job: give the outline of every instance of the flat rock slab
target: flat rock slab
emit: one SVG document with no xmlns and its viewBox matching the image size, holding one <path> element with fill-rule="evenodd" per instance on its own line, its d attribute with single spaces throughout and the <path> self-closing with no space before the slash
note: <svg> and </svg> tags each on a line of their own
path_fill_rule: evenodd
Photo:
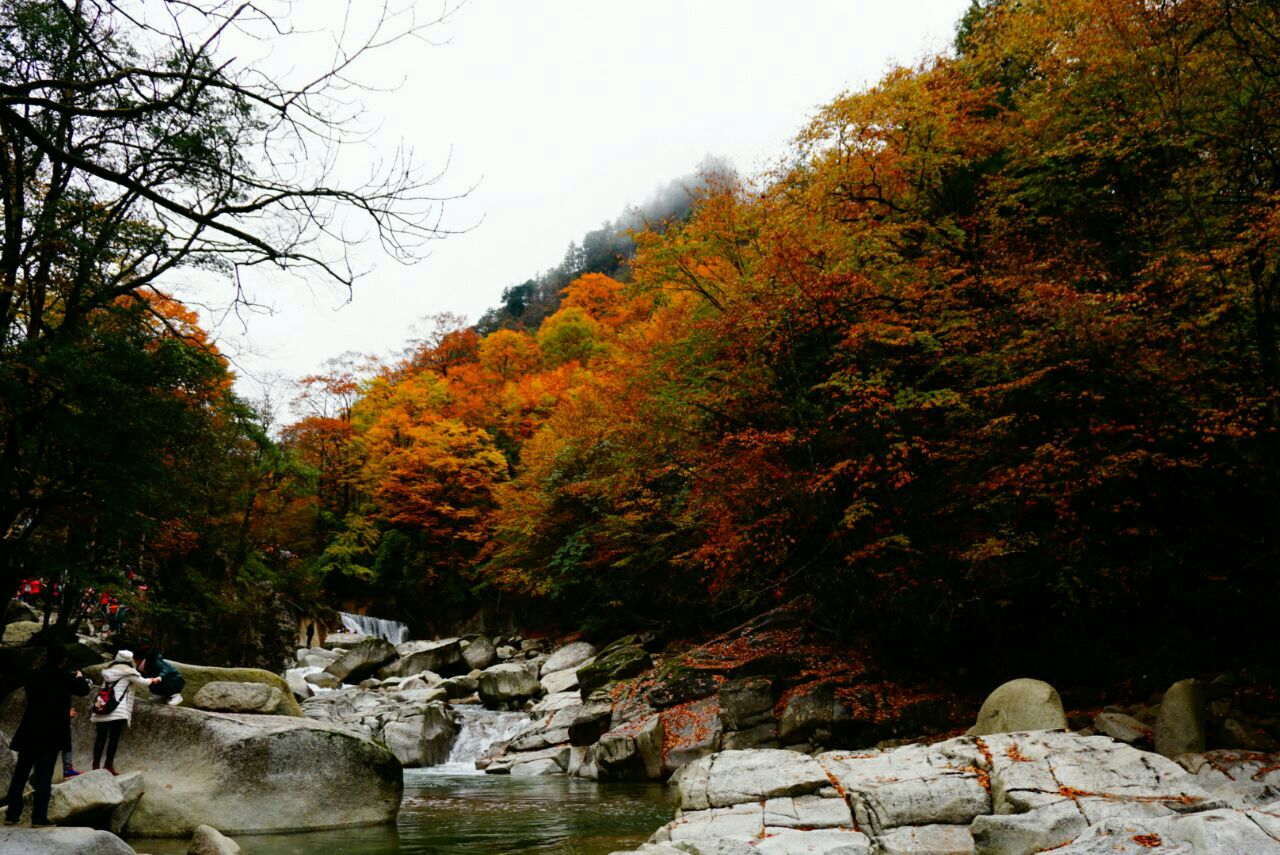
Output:
<svg viewBox="0 0 1280 855">
<path fill-rule="evenodd" d="M 1093 826 L 1069 844 L 1054 851 L 1062 855 L 1151 855 L 1157 853 L 1236 853 L 1252 855 L 1273 855 L 1280 852 L 1280 802 L 1267 808 L 1245 811 L 1226 809 L 1146 820 L 1112 820 Z"/>
<path fill-rule="evenodd" d="M 727 751 L 702 758 L 684 768 L 678 783 L 679 806 L 686 811 L 728 806 L 748 802 L 757 802 L 774 797 L 808 795 L 830 784 L 826 771 L 812 758 L 806 755 L 780 749 L 759 749 L 739 751 Z"/>
<path fill-rule="evenodd" d="M 895 828 L 880 834 L 876 840 L 876 855 L 972 855 L 975 851 L 973 836 L 967 825 L 929 825 Z"/>
<path fill-rule="evenodd" d="M 97 831 L 86 828 L 62 828 L 34 829 L 18 827 L 0 827 L 0 852 L 4 855 L 136 855 L 135 850 L 114 834 L 106 831 Z"/>
</svg>

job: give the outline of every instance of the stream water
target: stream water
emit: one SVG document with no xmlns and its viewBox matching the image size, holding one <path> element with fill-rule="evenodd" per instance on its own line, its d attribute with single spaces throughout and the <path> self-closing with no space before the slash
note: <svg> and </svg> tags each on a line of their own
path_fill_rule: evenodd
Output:
<svg viewBox="0 0 1280 855">
<path fill-rule="evenodd" d="M 483 775 L 465 767 L 451 764 L 430 769 L 406 770 L 404 803 L 396 825 L 309 833 L 235 838 L 247 855 L 499 855 L 503 853 L 560 853 L 564 855 L 605 855 L 611 851 L 635 847 L 672 816 L 673 810 L 665 787 L 655 784 L 600 784 L 561 776 L 521 777 Z M 130 840 L 137 852 L 158 855 L 186 855 L 188 840 Z"/>
<path fill-rule="evenodd" d="M 476 706 L 458 705 L 461 729 L 446 764 L 430 768 L 404 770 L 405 794 L 397 823 L 393 825 L 284 835 L 235 837 L 246 855 L 504 855 L 508 853 L 559 853 L 563 855 L 604 855 L 615 850 L 633 848 L 671 818 L 673 810 L 667 790 L 659 784 L 602 784 L 564 776 L 518 777 L 478 773 L 473 764 L 495 742 L 509 739 L 530 723 L 528 714 L 493 712 Z M 137 852 L 153 855 L 186 855 L 188 840 L 130 840 Z"/>
</svg>

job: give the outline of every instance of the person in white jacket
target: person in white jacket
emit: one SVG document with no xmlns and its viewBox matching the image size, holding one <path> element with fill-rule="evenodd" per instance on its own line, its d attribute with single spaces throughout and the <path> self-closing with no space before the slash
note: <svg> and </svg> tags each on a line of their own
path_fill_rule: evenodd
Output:
<svg viewBox="0 0 1280 855">
<path fill-rule="evenodd" d="M 104 747 L 106 751 L 105 769 L 116 775 L 114 762 L 121 735 L 131 720 L 134 704 L 133 686 L 146 687 L 158 682 L 159 678 L 145 678 L 137 671 L 135 661 L 131 650 L 119 650 L 113 661 L 101 674 L 104 689 L 108 689 L 117 703 L 113 710 L 102 712 L 94 711 L 89 720 L 96 724 L 96 731 L 92 769 L 99 769 Z"/>
</svg>

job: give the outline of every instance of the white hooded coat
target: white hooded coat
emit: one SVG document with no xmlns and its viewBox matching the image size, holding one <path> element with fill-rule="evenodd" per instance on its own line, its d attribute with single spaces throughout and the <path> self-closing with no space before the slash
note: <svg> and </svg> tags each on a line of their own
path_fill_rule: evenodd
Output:
<svg viewBox="0 0 1280 855">
<path fill-rule="evenodd" d="M 103 686 L 111 686 L 115 697 L 119 700 L 117 707 L 109 713 L 102 714 L 92 713 L 89 720 L 94 723 L 122 720 L 126 722 L 131 722 L 135 698 L 132 690 L 133 686 L 147 687 L 151 682 L 140 675 L 134 667 L 122 662 L 115 662 L 102 671 L 101 677 Z"/>
</svg>

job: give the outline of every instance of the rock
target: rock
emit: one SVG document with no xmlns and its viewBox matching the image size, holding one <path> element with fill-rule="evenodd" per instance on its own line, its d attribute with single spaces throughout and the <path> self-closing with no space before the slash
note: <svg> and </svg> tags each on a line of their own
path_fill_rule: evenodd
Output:
<svg viewBox="0 0 1280 855">
<path fill-rule="evenodd" d="M 541 680 L 541 684 L 546 694 L 557 694 L 578 688 L 578 678 L 575 670 L 562 670 L 545 674 Z"/>
<path fill-rule="evenodd" d="M 112 811 L 107 828 L 114 834 L 121 834 L 132 815 L 144 792 L 144 778 L 141 772 L 134 772 L 116 776 L 116 783 L 122 794 L 122 802 Z"/>
<path fill-rule="evenodd" d="M 766 677 L 749 677 L 728 681 L 719 687 L 718 696 L 723 726 L 726 731 L 748 730 L 767 720 L 773 719 L 773 711 L 777 698 L 774 682 Z"/>
<path fill-rule="evenodd" d="M 316 673 L 325 673 L 321 671 L 317 672 L 307 667 L 287 669 L 284 674 L 284 678 L 289 690 L 298 701 L 305 700 L 314 694 L 313 686 L 305 680 L 308 675 Z"/>
<path fill-rule="evenodd" d="M 1186 679 L 1173 684 L 1165 694 L 1160 706 L 1155 726 L 1154 737 L 1156 752 L 1167 757 L 1176 757 L 1182 754 L 1205 752 L 1205 719 L 1206 705 L 1203 687 L 1196 679 Z"/>
<path fill-rule="evenodd" d="M 359 688 L 366 689 L 376 689 L 382 686 L 382 680 L 375 678 L 367 678 L 361 681 L 357 684 Z"/>
<path fill-rule="evenodd" d="M 400 646 L 399 659 L 380 669 L 376 675 L 383 678 L 398 676 L 404 677 L 428 671 L 438 675 L 454 675 L 468 671 L 464 661 L 459 639 L 451 638 L 426 642 L 413 642 Z"/>
<path fill-rule="evenodd" d="M 478 679 L 466 675 L 460 675 L 443 680 L 438 686 L 446 692 L 448 699 L 453 700 L 466 697 L 477 692 L 478 688 Z"/>
<path fill-rule="evenodd" d="M 509 774 L 515 766 L 546 760 L 552 760 L 561 771 L 567 770 L 570 762 L 571 752 L 570 746 L 557 746 L 537 751 L 509 754 L 494 758 L 484 771 L 489 774 Z"/>
<path fill-rule="evenodd" d="M 92 830 L 87 828 L 67 828 L 35 829 L 23 827 L 0 827 L 0 853 L 19 855 L 136 855 L 135 850 L 118 837 L 107 831 Z"/>
<path fill-rule="evenodd" d="M 568 726 L 570 744 L 576 746 L 587 746 L 595 743 L 611 726 L 613 703 L 606 693 L 602 692 L 589 698 L 575 714 L 573 721 Z"/>
<path fill-rule="evenodd" d="M 343 654 L 340 658 L 326 666 L 326 670 L 342 683 L 356 683 L 374 674 L 384 664 L 396 658 L 397 654 L 396 649 L 390 642 L 379 638 L 366 638 Z M 387 676 L 404 676 L 402 674 Z"/>
<path fill-rule="evenodd" d="M 198 825 L 207 824 L 232 834 L 267 833 L 394 822 L 404 788 L 400 764 L 388 750 L 344 727 L 303 718 L 208 712 L 153 703 L 136 704 L 132 725 L 121 741 L 116 767 L 123 771 L 141 771 L 145 793 L 127 823 L 130 836 L 178 837 L 190 835 Z M 94 737 L 87 699 L 76 699 L 77 716 L 72 722 L 76 766 L 89 767 Z M 0 703 L 0 730 L 12 732 L 23 711 L 26 696 L 19 690 Z"/>
<path fill-rule="evenodd" d="M 664 735 L 659 715 L 653 715 L 641 722 L 631 723 L 605 733 L 599 740 L 596 747 L 596 762 L 601 780 L 660 780 L 663 776 L 663 747 Z"/>
<path fill-rule="evenodd" d="M 851 720 L 849 710 L 836 698 L 834 685 L 830 683 L 818 683 L 796 691 L 787 699 L 779 720 L 779 737 L 784 744 L 791 744 L 809 739 L 816 731 L 821 730 L 831 733 L 846 731 Z"/>
<path fill-rule="evenodd" d="M 187 855 L 239 855 L 242 851 L 240 846 L 213 827 L 206 825 L 200 825 L 195 830 Z"/>
<path fill-rule="evenodd" d="M 436 701 L 428 704 L 424 709 L 422 731 L 422 745 L 423 765 L 429 766 L 437 765 L 446 761 L 460 731 L 460 723 L 457 714 L 443 702 Z"/>
<path fill-rule="evenodd" d="M 13 646 L 23 646 L 29 644 L 31 640 L 43 627 L 42 621 L 28 620 L 22 620 L 5 625 L 2 644 Z"/>
<path fill-rule="evenodd" d="M 396 689 L 404 691 L 434 688 L 440 686 L 443 682 L 443 678 L 433 672 L 426 671 L 404 678 L 390 678 L 393 679 L 400 679 Z"/>
<path fill-rule="evenodd" d="M 1041 730 L 1065 730 L 1068 724 L 1059 694 L 1050 684 L 1038 680 L 1023 678 L 1006 682 L 991 693 L 981 706 L 976 725 L 968 731 L 970 736 L 982 736 L 1002 733 Z"/>
<path fill-rule="evenodd" d="M 778 725 L 774 722 L 767 722 L 746 730 L 724 732 L 722 736 L 722 748 L 738 750 L 757 748 L 778 748 Z"/>
<path fill-rule="evenodd" d="M 298 659 L 298 666 L 303 667 L 319 668 L 322 669 L 326 667 L 341 656 L 340 652 L 333 651 L 322 648 L 309 648 Z"/>
<path fill-rule="evenodd" d="M 19 622 L 42 622 L 42 614 L 32 606 L 14 598 L 7 604 L 4 615 L 4 624 L 7 625 Z"/>
<path fill-rule="evenodd" d="M 205 684 L 195 695 L 191 703 L 197 708 L 212 711 L 254 713 L 270 715 L 276 714 L 283 704 L 284 696 L 278 687 L 255 683 L 239 683 L 216 681 Z"/>
<path fill-rule="evenodd" d="M 124 795 L 114 775 L 105 770 L 89 771 L 53 786 L 49 807 L 49 818 L 58 825 L 80 825 L 89 826 L 106 825 L 115 809 L 124 802 Z"/>
<path fill-rule="evenodd" d="M 330 650 L 337 648 L 349 649 L 370 638 L 363 633 L 349 632 L 342 632 L 340 633 L 332 633 L 328 635 L 322 645 L 323 648 Z"/>
<path fill-rule="evenodd" d="M 510 768 L 510 773 L 513 777 L 561 774 L 565 771 L 553 759 L 541 759 L 515 765 Z"/>
<path fill-rule="evenodd" d="M 1116 740 L 1129 744 L 1150 741 L 1153 735 L 1153 730 L 1137 719 L 1122 713 L 1112 712 L 1103 712 L 1094 717 L 1093 723 L 1096 730 L 1107 735 Z"/>
<path fill-rule="evenodd" d="M 481 700 L 485 707 L 492 709 L 510 708 L 541 694 L 543 690 L 535 674 L 530 668 L 518 663 L 504 663 L 492 666 L 481 673 L 478 682 L 478 690 Z"/>
<path fill-rule="evenodd" d="M 652 667 L 652 661 L 647 651 L 637 645 L 631 645 L 611 646 L 597 655 L 594 661 L 577 669 L 580 695 L 585 700 L 596 690 L 616 680 L 637 676 Z"/>
<path fill-rule="evenodd" d="M 1249 811 L 1215 810 L 1180 816 L 1107 820 L 1094 825 L 1069 844 L 1054 851 L 1056 855 L 1145 855 L 1155 853 L 1280 853 L 1280 802 L 1272 810 L 1262 809 Z"/>
<path fill-rule="evenodd" d="M 502 661 L 509 661 L 516 655 L 517 649 L 510 645 L 497 645 L 495 653 L 497 660 Z"/>
<path fill-rule="evenodd" d="M 1224 747 L 1241 749 L 1258 752 L 1272 752 L 1280 750 L 1280 744 L 1265 731 L 1258 727 L 1234 718 L 1228 718 L 1223 721 L 1221 729 L 1223 743 Z"/>
<path fill-rule="evenodd" d="M 304 681 L 308 684 L 321 689 L 337 689 L 340 684 L 336 677 L 326 671 L 321 671 L 305 674 Z"/>
<path fill-rule="evenodd" d="M 552 673 L 571 669 L 575 670 L 597 653 L 595 647 L 587 642 L 577 641 L 560 647 L 547 658 L 542 665 L 540 674 L 544 677 Z"/>
<path fill-rule="evenodd" d="M 784 750 L 761 749 L 750 751 L 724 751 L 698 760 L 683 769 L 678 782 L 678 806 L 683 810 L 701 810 L 763 800 L 774 797 L 809 795 L 830 784 L 826 771 L 812 758 L 806 755 Z"/>
<path fill-rule="evenodd" d="M 276 714 L 302 717 L 302 711 L 284 678 L 279 675 L 261 669 L 251 668 L 228 668 L 194 665 L 171 661 L 172 665 L 179 670 L 186 682 L 183 692 L 183 707 L 191 707 L 193 699 L 206 684 L 212 682 L 222 682 L 262 684 L 279 689 L 284 698 Z M 102 667 L 86 668 L 85 673 L 96 679 Z"/>
<path fill-rule="evenodd" d="M 662 756 L 664 777 L 700 758 L 720 750 L 722 733 L 719 704 L 715 698 L 705 698 L 664 709 L 660 714 L 663 736 L 663 747 Z"/>
<path fill-rule="evenodd" d="M 895 828 L 880 834 L 876 840 L 876 855 L 971 855 L 975 852 L 972 833 L 966 825 L 930 825 Z"/>
<path fill-rule="evenodd" d="M 693 673 L 681 673 L 659 676 L 654 685 L 645 692 L 645 699 L 648 705 L 655 709 L 660 709 L 701 699 L 717 694 L 719 683 L 713 675 L 695 672 Z"/>
<path fill-rule="evenodd" d="M 497 658 L 496 649 L 492 641 L 488 637 L 480 636 L 472 640 L 462 653 L 462 657 L 469 670 L 482 670 L 493 664 Z"/>
</svg>

